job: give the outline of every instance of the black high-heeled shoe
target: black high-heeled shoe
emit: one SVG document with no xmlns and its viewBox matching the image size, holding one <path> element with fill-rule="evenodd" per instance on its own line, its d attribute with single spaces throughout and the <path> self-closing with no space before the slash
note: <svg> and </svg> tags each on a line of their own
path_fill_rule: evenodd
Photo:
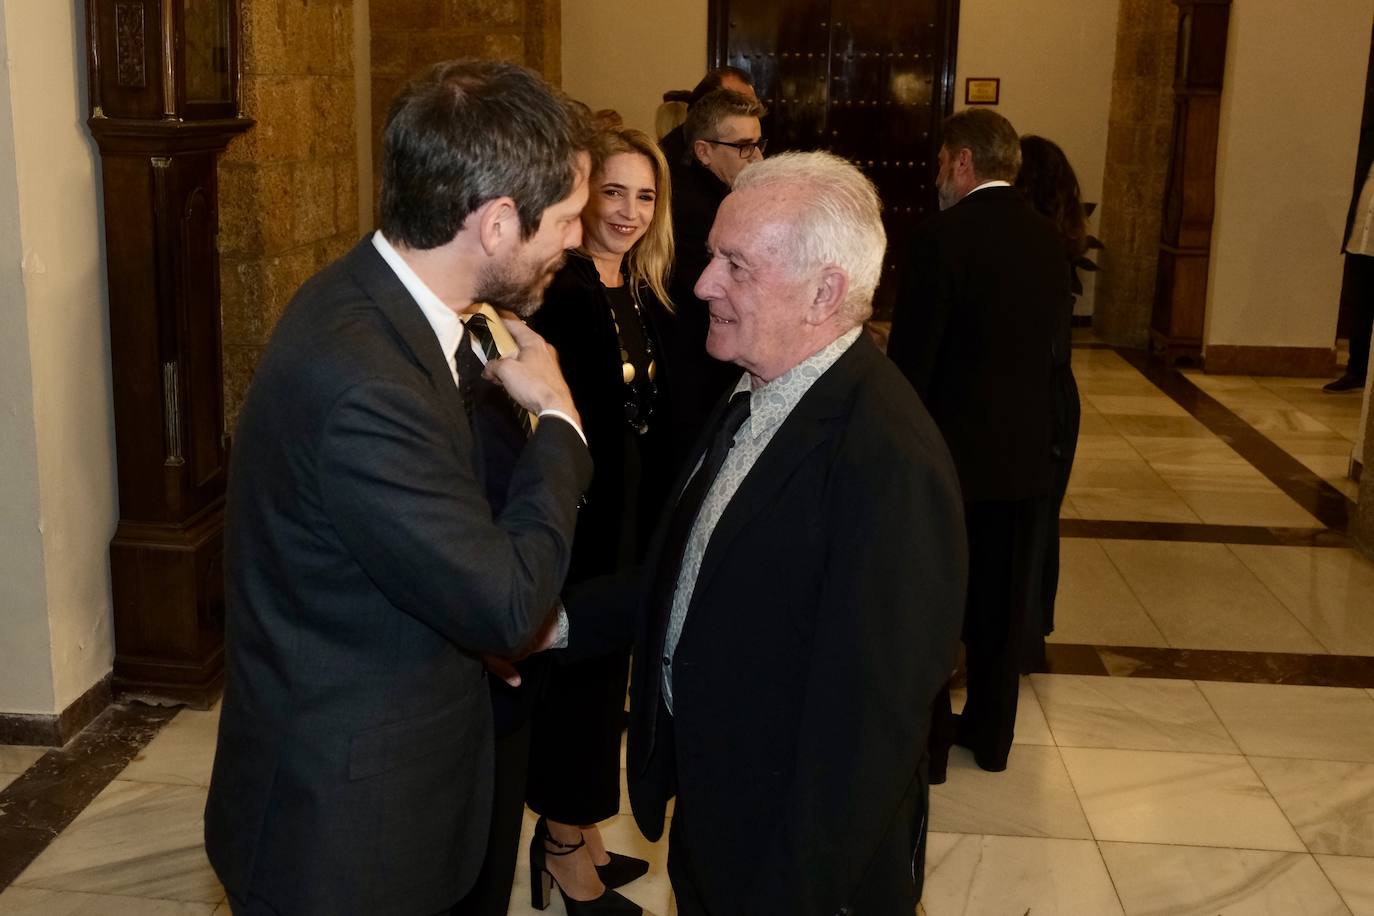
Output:
<svg viewBox="0 0 1374 916">
<path fill-rule="evenodd" d="M 602 882 L 609 888 L 618 888 L 634 881 L 646 874 L 649 869 L 649 862 L 639 858 L 607 851 L 610 861 L 605 864 L 595 864 L 595 868 Z"/>
<path fill-rule="evenodd" d="M 552 888 L 558 883 L 547 867 L 547 856 L 566 856 L 585 846 L 585 840 L 580 839 L 576 844 L 562 844 L 550 836 L 544 817 L 540 817 L 536 824 L 529 851 L 532 907 L 543 912 L 551 902 Z M 595 900 L 581 901 L 569 897 L 559 885 L 568 916 L 642 916 L 644 910 L 609 887 Z"/>
</svg>

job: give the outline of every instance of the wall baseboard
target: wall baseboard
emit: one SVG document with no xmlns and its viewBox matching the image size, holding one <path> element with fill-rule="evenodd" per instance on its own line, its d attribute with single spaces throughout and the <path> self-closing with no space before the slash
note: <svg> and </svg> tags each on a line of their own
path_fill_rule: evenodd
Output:
<svg viewBox="0 0 1374 916">
<path fill-rule="evenodd" d="M 106 674 L 103 678 L 70 704 L 60 714 L 40 715 L 32 714 L 0 713 L 0 745 L 23 745 L 61 747 L 84 728 L 109 706 L 113 699 L 110 674 Z"/>
<path fill-rule="evenodd" d="M 1334 348 L 1225 345 L 1208 345 L 1204 347 L 1203 364 L 1205 373 L 1219 375 L 1242 375 L 1334 378 L 1336 374 L 1336 352 Z"/>
</svg>

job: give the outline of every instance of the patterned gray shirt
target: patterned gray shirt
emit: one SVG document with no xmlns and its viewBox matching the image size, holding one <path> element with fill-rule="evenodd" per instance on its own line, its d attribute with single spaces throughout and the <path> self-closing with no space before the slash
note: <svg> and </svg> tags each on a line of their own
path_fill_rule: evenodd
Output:
<svg viewBox="0 0 1374 916">
<path fill-rule="evenodd" d="M 679 578 L 675 589 L 665 641 L 662 691 L 665 704 L 671 713 L 673 706 L 671 662 L 681 635 L 703 557 L 715 527 L 739 487 L 784 421 L 811 387 L 859 337 L 863 330 L 859 327 L 850 330 L 821 350 L 765 385 L 751 391 L 749 416 L 736 433 L 731 449 L 704 499 L 685 548 Z M 734 393 L 751 390 L 751 376 L 745 373 L 735 387 Z"/>
</svg>

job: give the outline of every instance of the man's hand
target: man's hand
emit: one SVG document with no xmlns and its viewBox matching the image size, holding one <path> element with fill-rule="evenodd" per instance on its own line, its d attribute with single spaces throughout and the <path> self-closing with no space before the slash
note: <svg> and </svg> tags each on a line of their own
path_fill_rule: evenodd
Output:
<svg viewBox="0 0 1374 916">
<path fill-rule="evenodd" d="M 484 376 L 501 384 L 513 400 L 536 415 L 545 410 L 557 410 L 571 417 L 577 424 L 581 422 L 568 387 L 559 368 L 556 353 L 539 335 L 517 318 L 507 318 L 503 316 L 502 320 L 517 345 L 517 352 L 487 363 Z"/>
<path fill-rule="evenodd" d="M 483 653 L 481 657 L 484 668 L 491 674 L 503 680 L 511 687 L 518 687 L 521 683 L 521 677 L 513 662 L 509 659 L 494 655 Z"/>
<path fill-rule="evenodd" d="M 485 653 L 481 656 L 484 667 L 491 674 L 500 678 L 512 687 L 518 687 L 521 683 L 521 677 L 514 664 L 534 653 L 549 650 L 557 645 L 559 630 L 558 622 L 561 603 L 556 603 L 552 612 L 527 646 L 513 659 Z"/>
</svg>

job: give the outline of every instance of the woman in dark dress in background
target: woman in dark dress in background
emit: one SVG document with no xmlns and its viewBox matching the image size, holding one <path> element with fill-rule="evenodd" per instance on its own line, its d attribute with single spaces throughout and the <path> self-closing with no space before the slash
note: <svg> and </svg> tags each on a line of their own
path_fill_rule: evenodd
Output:
<svg viewBox="0 0 1374 916">
<path fill-rule="evenodd" d="M 617 126 L 604 131 L 594 146 L 589 200 L 583 212 L 583 244 L 556 276 L 530 325 L 555 347 L 582 420 L 594 463 L 594 476 L 578 519 L 567 586 L 638 564 L 666 496 L 673 464 L 668 450 L 664 359 L 673 322 L 665 282 L 673 257 L 668 168 L 653 139 L 643 132 Z M 628 672 L 628 649 L 614 657 L 556 664 L 535 713 L 527 801 L 540 817 L 530 851 L 535 907 L 547 902 L 546 873 L 558 883 L 570 913 L 640 913 L 639 908 L 611 890 L 645 874 L 647 861 L 606 852 L 596 825 L 619 812 L 620 746 Z"/>
<path fill-rule="evenodd" d="M 1059 512 L 1067 490 L 1080 424 L 1081 402 L 1071 367 L 1071 329 L 1075 295 L 1071 294 L 1064 302 L 1052 349 L 1055 418 L 1052 445 L 1054 460 L 1054 499 L 1051 513 L 1046 514 L 1041 535 L 1044 551 L 1039 600 L 1031 603 L 1041 608 L 1042 624 L 1038 637 L 1027 640 L 1027 658 L 1023 660 L 1023 671 L 1044 670 L 1045 639 L 1054 629 L 1054 607 L 1059 575 Z M 1015 184 L 1034 208 L 1056 225 L 1063 241 L 1066 271 L 1071 273 L 1071 286 L 1076 292 L 1080 288 L 1073 278 L 1074 264 L 1087 250 L 1086 217 L 1076 176 L 1061 148 L 1051 141 L 1031 134 L 1021 138 L 1022 165 Z"/>
</svg>

